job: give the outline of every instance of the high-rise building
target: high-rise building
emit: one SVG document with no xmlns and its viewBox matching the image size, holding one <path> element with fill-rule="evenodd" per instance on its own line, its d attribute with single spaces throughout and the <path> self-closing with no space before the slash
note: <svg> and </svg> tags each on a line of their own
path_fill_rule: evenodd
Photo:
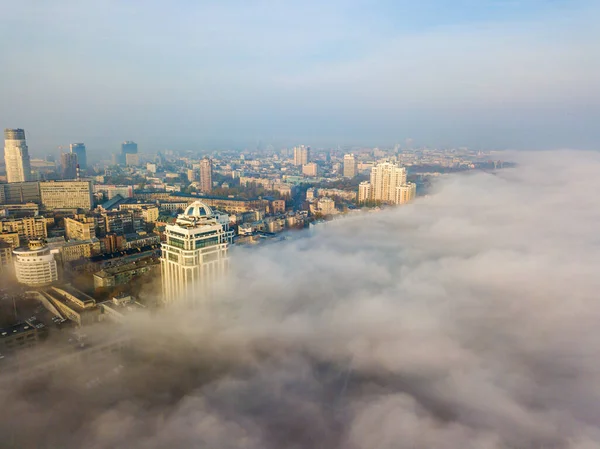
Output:
<svg viewBox="0 0 600 449">
<path fill-rule="evenodd" d="M 138 148 L 137 143 L 130 141 L 126 141 L 121 144 L 121 151 L 117 158 L 116 156 L 116 161 L 119 165 L 123 165 L 127 163 L 127 154 L 138 154 Z"/>
<path fill-rule="evenodd" d="M 212 160 L 208 158 L 203 158 L 200 163 L 200 190 L 207 193 L 212 191 Z"/>
<path fill-rule="evenodd" d="M 405 168 L 401 167 L 394 163 L 388 162 L 382 162 L 373 167 L 371 171 L 370 183 L 371 185 L 371 198 L 372 200 L 390 204 L 394 204 L 396 197 L 396 187 L 406 184 L 406 172 Z"/>
<path fill-rule="evenodd" d="M 310 148 L 303 145 L 301 145 L 294 148 L 294 165 L 298 166 L 302 166 L 308 164 L 310 157 Z"/>
<path fill-rule="evenodd" d="M 346 154 L 344 157 L 343 172 L 343 176 L 349 178 L 354 178 L 357 174 L 357 163 L 354 154 Z"/>
<path fill-rule="evenodd" d="M 15 257 L 15 271 L 18 282 L 30 286 L 36 287 L 50 284 L 58 279 L 58 273 L 56 260 L 46 245 L 44 240 L 30 240 L 28 247 L 15 249 L 13 253 Z"/>
<path fill-rule="evenodd" d="M 40 182 L 41 205 L 47 210 L 62 209 L 79 209 L 88 210 L 92 209 L 93 203 L 93 194 L 91 181 L 51 181 L 47 182 Z"/>
<path fill-rule="evenodd" d="M 70 146 L 70 152 L 77 155 L 77 162 L 79 165 L 80 169 L 84 170 L 87 169 L 87 159 L 86 148 L 84 143 L 72 143 Z"/>
<path fill-rule="evenodd" d="M 359 184 L 358 197 L 358 202 L 359 204 L 363 204 L 371 200 L 371 185 L 368 181 L 364 181 Z"/>
<path fill-rule="evenodd" d="M 396 191 L 396 195 L 395 204 L 404 204 L 408 203 L 413 200 L 416 196 L 416 183 L 407 183 L 397 187 Z"/>
<path fill-rule="evenodd" d="M 126 141 L 121 144 L 121 153 L 124 154 L 137 154 L 138 152 L 138 144 L 132 141 Z"/>
<path fill-rule="evenodd" d="M 139 165 L 139 155 L 136 153 L 127 153 L 129 154 L 125 154 L 125 164 L 128 166 L 135 166 Z"/>
<path fill-rule="evenodd" d="M 61 159 L 62 179 L 77 179 L 77 173 L 78 157 L 76 153 L 61 153 Z"/>
<path fill-rule="evenodd" d="M 4 129 L 5 144 L 4 153 L 8 183 L 32 181 L 30 159 L 23 129 Z"/>
<path fill-rule="evenodd" d="M 403 204 L 408 202 L 415 198 L 416 194 L 416 185 L 413 183 L 407 183 L 407 176 L 405 167 L 400 167 L 397 163 L 387 162 L 382 162 L 372 167 L 371 172 L 370 183 L 362 182 L 359 186 L 358 202 L 363 203 L 370 201 L 378 202 L 386 204 Z"/>
<path fill-rule="evenodd" d="M 165 232 L 166 240 L 162 245 L 161 268 L 162 274 L 163 296 L 165 302 L 186 301 L 195 304 L 207 299 L 214 282 L 225 274 L 228 268 L 228 248 L 233 238 L 233 231 L 229 230 L 229 215 L 215 213 L 206 205 L 200 201 L 196 201 L 187 207 L 183 214 L 179 215 L 174 225 L 167 225 Z"/>
</svg>

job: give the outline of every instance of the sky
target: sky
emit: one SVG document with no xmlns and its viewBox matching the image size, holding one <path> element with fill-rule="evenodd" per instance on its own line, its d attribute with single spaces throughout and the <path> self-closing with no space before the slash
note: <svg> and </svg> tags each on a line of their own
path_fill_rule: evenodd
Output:
<svg viewBox="0 0 600 449">
<path fill-rule="evenodd" d="M 182 0 L 167 1 L 145 0 L 81 2 L 75 0 L 25 1 L 3 2 L 0 20 L 0 127 L 24 127 L 32 154 L 45 154 L 71 142 L 84 141 L 93 155 L 116 151 L 121 140 L 138 141 L 141 152 L 168 149 L 190 150 L 256 146 L 258 142 L 280 145 L 308 144 L 314 146 L 389 145 L 411 138 L 418 144 L 432 146 L 466 146 L 500 149 L 596 149 L 600 135 L 600 32 L 596 25 L 600 16 L 600 4 L 594 0 L 356 0 L 308 1 L 226 0 L 218 2 Z"/>
<path fill-rule="evenodd" d="M 475 172 L 437 178 L 431 194 L 404 206 L 376 213 L 367 212 L 325 224 L 309 237 L 252 248 L 231 247 L 231 271 L 208 308 L 166 308 L 158 314 L 128 316 L 126 327 L 132 337 L 132 350 L 112 359 L 88 360 L 30 383 L 18 375 L 8 384 L 0 377 L 0 414 L 0 436 L 14 447 L 117 448 L 330 449 L 539 449 L 590 449 L 600 447 L 600 370 L 598 328 L 600 317 L 600 240 L 597 233 L 600 220 L 600 152 L 567 150 L 514 153 L 519 166 L 494 173 Z M 148 283 L 146 295 L 161 290 Z"/>
</svg>

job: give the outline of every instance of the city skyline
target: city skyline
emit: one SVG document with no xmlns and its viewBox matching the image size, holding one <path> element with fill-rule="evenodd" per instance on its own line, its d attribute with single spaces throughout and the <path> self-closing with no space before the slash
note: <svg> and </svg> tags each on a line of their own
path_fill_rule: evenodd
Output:
<svg viewBox="0 0 600 449">
<path fill-rule="evenodd" d="M 4 74 L 0 92 L 4 107 L 0 108 L 0 125 L 27 129 L 31 152 L 37 155 L 70 142 L 85 141 L 92 159 L 101 151 L 113 152 L 120 141 L 133 138 L 146 151 L 255 146 L 258 141 L 291 146 L 303 141 L 312 146 L 395 144 L 409 138 L 428 146 L 464 146 L 494 149 L 594 148 L 600 132 L 595 125 L 600 116 L 600 61 L 595 22 L 600 6 L 591 0 L 514 2 L 485 0 L 480 2 L 435 0 L 367 3 L 359 1 L 270 6 L 267 2 L 188 3 L 180 0 L 166 10 L 156 3 L 121 3 L 110 1 L 99 7 L 60 1 L 47 5 L 12 2 L 0 20 L 0 47 L 6 59 L 14 62 Z M 52 19 L 53 13 L 70 21 L 69 31 Z M 95 29 L 72 40 L 72 29 Z M 46 77 L 34 76 L 38 64 L 44 64 Z"/>
</svg>

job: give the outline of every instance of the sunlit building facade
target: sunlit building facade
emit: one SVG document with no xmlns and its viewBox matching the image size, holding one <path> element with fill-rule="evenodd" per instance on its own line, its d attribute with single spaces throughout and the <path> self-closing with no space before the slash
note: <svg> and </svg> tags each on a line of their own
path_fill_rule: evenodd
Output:
<svg viewBox="0 0 600 449">
<path fill-rule="evenodd" d="M 5 141 L 4 153 L 7 177 L 8 183 L 23 182 L 32 181 L 30 158 L 23 129 L 5 129 L 4 133 Z"/>
<path fill-rule="evenodd" d="M 58 279 L 58 273 L 56 260 L 50 250 L 46 245 L 44 240 L 30 240 L 28 247 L 20 248 L 14 250 L 15 270 L 17 281 L 22 284 L 34 287 L 44 286 L 50 284 Z"/>
<path fill-rule="evenodd" d="M 211 289 L 216 281 L 224 276 L 228 268 L 228 250 L 233 238 L 233 232 L 229 228 L 229 215 L 217 213 L 200 201 L 196 201 L 187 207 L 183 214 L 179 215 L 175 225 L 167 225 L 165 232 L 166 240 L 162 245 L 161 268 L 162 278 L 163 300 L 167 305 L 179 301 L 185 301 L 191 304 L 200 304 L 210 296 Z"/>
</svg>

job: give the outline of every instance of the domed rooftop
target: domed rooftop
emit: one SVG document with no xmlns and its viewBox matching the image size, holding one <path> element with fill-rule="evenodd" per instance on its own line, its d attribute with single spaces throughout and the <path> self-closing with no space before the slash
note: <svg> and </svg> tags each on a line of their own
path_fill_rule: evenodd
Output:
<svg viewBox="0 0 600 449">
<path fill-rule="evenodd" d="M 200 201 L 196 201 L 189 205 L 186 209 L 183 214 L 184 217 L 195 218 L 205 218 L 212 217 L 213 213 L 211 208 L 205 204 Z"/>
</svg>

